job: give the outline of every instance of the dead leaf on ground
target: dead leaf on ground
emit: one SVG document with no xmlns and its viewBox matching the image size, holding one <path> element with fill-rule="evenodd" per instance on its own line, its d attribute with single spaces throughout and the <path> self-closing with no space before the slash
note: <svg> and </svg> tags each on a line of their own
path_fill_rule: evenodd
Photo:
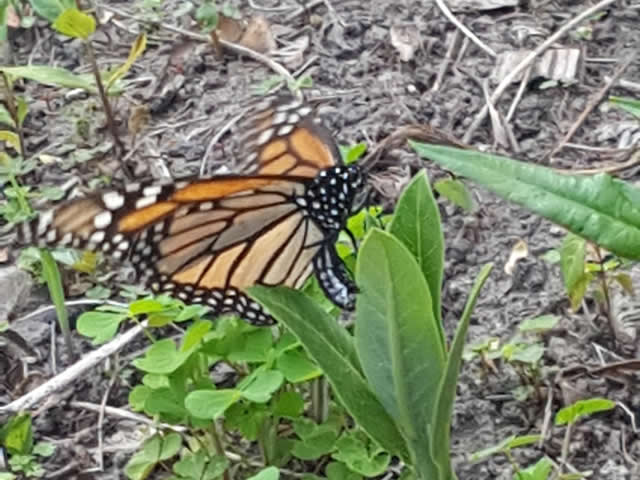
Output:
<svg viewBox="0 0 640 480">
<path fill-rule="evenodd" d="M 568 48 L 566 49 L 553 49 L 549 50 L 541 57 L 535 60 L 532 69 L 530 79 L 542 77 L 546 79 L 569 83 L 576 79 L 580 70 L 581 60 L 581 50 L 576 48 Z M 510 73 L 525 57 L 532 52 L 529 50 L 515 50 L 503 52 L 499 54 L 495 68 L 491 76 L 493 82 L 498 83 Z M 514 83 L 520 82 L 525 72 L 522 72 L 511 81 Z"/>
<path fill-rule="evenodd" d="M 504 270 L 507 275 L 512 275 L 517 262 L 521 259 L 528 257 L 528 247 L 526 242 L 520 239 L 513 247 L 509 258 L 504 267 Z"/>
<path fill-rule="evenodd" d="M 396 24 L 391 27 L 390 32 L 390 38 L 391 44 L 397 51 L 402 62 L 408 62 L 414 58 L 416 49 L 420 48 L 420 35 L 416 25 L 402 25 Z"/>
<path fill-rule="evenodd" d="M 239 44 L 260 53 L 269 53 L 275 50 L 277 47 L 269 22 L 263 17 L 259 16 L 255 16 L 250 19 L 247 27 L 244 33 L 240 39 Z"/>
<path fill-rule="evenodd" d="M 226 16 L 221 14 L 219 17 L 217 28 L 217 33 L 220 39 L 233 43 L 237 43 L 241 38 L 247 26 L 247 22 L 245 21 Z"/>
</svg>

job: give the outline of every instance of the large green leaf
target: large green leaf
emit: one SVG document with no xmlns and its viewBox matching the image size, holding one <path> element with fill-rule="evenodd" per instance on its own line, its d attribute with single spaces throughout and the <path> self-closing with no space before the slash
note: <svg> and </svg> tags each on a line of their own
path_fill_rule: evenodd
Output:
<svg viewBox="0 0 640 480">
<path fill-rule="evenodd" d="M 504 198 L 519 204 L 620 256 L 636 260 L 640 259 L 640 190 L 625 182 L 616 179 L 606 174 L 587 176 L 566 175 L 545 167 L 529 164 L 504 157 L 467 150 L 409 142 L 418 154 L 435 162 L 461 176 L 470 178 Z"/>
<path fill-rule="evenodd" d="M 12 76 L 24 78 L 38 82 L 47 85 L 59 87 L 74 88 L 81 88 L 93 93 L 97 92 L 94 82 L 88 80 L 88 77 L 79 76 L 74 74 L 66 69 L 39 65 L 33 65 L 29 66 L 24 66 L 10 67 L 0 66 L 0 71 L 8 74 Z"/>
<path fill-rule="evenodd" d="M 433 409 L 433 429 L 432 456 L 439 465 L 442 479 L 456 479 L 455 474 L 451 468 L 450 457 L 450 439 L 451 417 L 456 393 L 457 379 L 464 350 L 464 343 L 472 312 L 481 289 L 490 274 L 493 264 L 488 264 L 483 267 L 473 286 L 466 304 L 448 355 L 445 372 L 439 385 L 436 404 Z"/>
<path fill-rule="evenodd" d="M 432 301 L 432 310 L 437 322 L 442 343 L 442 350 L 444 353 L 444 334 L 441 318 L 441 292 L 444 258 L 444 240 L 441 227 L 441 221 L 438 207 L 430 187 L 425 169 L 415 176 L 402 195 L 397 205 L 389 230 L 395 237 L 402 241 L 417 260 L 429 287 Z"/>
<path fill-rule="evenodd" d="M 291 330 L 305 348 L 311 357 L 322 369 L 333 387 L 335 394 L 361 428 L 383 447 L 407 461 L 409 457 L 406 445 L 393 420 L 369 388 L 362 374 L 352 339 L 344 329 L 307 296 L 301 292 L 284 287 L 271 287 L 255 286 L 249 289 L 249 293 L 269 310 L 272 315 Z"/>
<path fill-rule="evenodd" d="M 430 291 L 421 269 L 411 252 L 395 236 L 374 228 L 364 241 L 359 252 L 356 273 L 357 283 L 361 291 L 357 301 L 357 313 L 355 333 L 357 349 L 367 378 L 377 396 L 404 433 L 416 463 L 423 463 L 422 472 L 433 464 L 425 454 L 429 451 L 429 440 L 427 434 L 445 361 L 440 328 L 433 314 Z"/>
</svg>

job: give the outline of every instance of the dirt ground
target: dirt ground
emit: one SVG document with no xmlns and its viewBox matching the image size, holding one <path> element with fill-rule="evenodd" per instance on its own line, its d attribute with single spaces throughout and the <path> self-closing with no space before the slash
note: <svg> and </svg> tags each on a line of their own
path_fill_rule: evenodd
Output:
<svg viewBox="0 0 640 480">
<path fill-rule="evenodd" d="M 552 390 L 551 402 L 517 401 L 511 393 L 520 380 L 511 368 L 498 363 L 496 372 L 488 371 L 476 360 L 463 364 L 452 431 L 455 467 L 460 480 L 511 479 L 513 469 L 501 455 L 475 465 L 468 462 L 468 454 L 497 443 L 511 435 L 540 433 L 546 412 L 555 412 L 570 399 L 604 396 L 627 406 L 586 420 L 574 429 L 568 461 L 573 469 L 592 472 L 593 479 L 640 479 L 640 437 L 632 419 L 640 407 L 637 374 L 614 378 L 603 375 L 559 375 L 579 366 L 594 366 L 638 356 L 636 341 L 622 346 L 613 342 L 605 321 L 589 299 L 578 313 L 570 312 L 558 267 L 540 257 L 560 244 L 565 231 L 470 184 L 477 205 L 469 215 L 440 197 L 447 249 L 443 299 L 446 329 L 450 336 L 464 307 L 468 290 L 482 266 L 491 260 L 497 264 L 482 292 L 468 336 L 471 344 L 493 335 L 507 342 L 522 320 L 543 314 L 559 314 L 561 323 L 543 339 L 547 350 L 543 359 L 546 388 Z M 282 12 L 256 11 L 243 2 L 232 2 L 246 18 L 261 12 L 271 23 L 283 45 L 306 33 L 311 40 L 301 59 L 314 83 L 306 97 L 328 97 L 325 118 L 341 145 L 365 141 L 371 148 L 402 125 L 423 123 L 462 139 L 485 102 L 484 83 L 491 92 L 498 83 L 490 79 L 497 59 L 471 42 L 453 44 L 456 28 L 431 1 L 354 0 L 332 2 L 330 11 L 323 2 L 290 19 L 285 19 L 299 8 L 296 2 L 261 1 L 261 7 L 287 7 Z M 123 141 L 138 146 L 130 158 L 137 177 L 158 176 L 166 169 L 176 176 L 234 168 L 241 161 L 233 125 L 214 146 L 210 140 L 239 112 L 240 106 L 273 72 L 265 65 L 228 51 L 220 60 L 209 45 L 185 39 L 182 35 L 161 26 L 149 29 L 149 45 L 128 78 L 134 80 L 114 107 Z M 640 8 L 623 0 L 580 25 L 590 29 L 589 39 L 570 33 L 560 38 L 553 47 L 579 49 L 583 59 L 573 84 L 544 86 L 543 79 L 530 78 L 509 125 L 520 149 L 496 147 L 489 119 L 471 137 L 472 146 L 543 164 L 598 91 L 640 45 Z M 86 94 L 27 83 L 25 93 L 31 110 L 25 124 L 27 151 L 60 159 L 52 164 L 42 164 L 25 180 L 34 185 L 60 185 L 77 175 L 84 184 L 102 174 L 112 175 L 118 165 L 110 154 L 113 145 L 97 99 Z M 91 455 L 96 449 L 96 413 L 70 405 L 73 400 L 100 403 L 109 379 L 97 369 L 54 397 L 57 404 L 35 418 L 36 435 L 60 447 L 46 466 L 51 478 L 78 478 L 76 472 L 94 465 Z M 529 1 L 515 7 L 456 14 L 460 20 L 496 53 L 534 48 L 589 6 L 583 1 Z M 555 154 L 553 166 L 563 168 L 595 168 L 624 160 L 625 150 L 617 150 L 623 136 L 638 136 L 628 115 L 603 103 L 592 110 L 565 147 Z M 34 28 L 13 34 L 14 63 L 56 65 L 84 74 L 90 71 L 81 42 L 60 37 L 40 21 Z M 139 20 L 115 14 L 101 26 L 93 41 L 101 68 L 123 63 L 140 27 Z M 105 472 L 87 474 L 84 478 L 114 478 L 135 449 L 139 435 L 136 423 L 107 416 L 103 430 L 105 438 Z M 386 184 L 389 204 L 403 184 L 423 165 L 435 179 L 444 173 L 430 164 L 424 164 L 407 147 L 390 151 L 375 174 Z M 52 313 L 12 324 L 44 360 L 49 358 Z M 514 457 L 525 465 L 545 455 L 558 460 L 565 430 L 551 427 L 541 447 L 518 449 Z M 389 40 L 391 26 L 416 27 L 420 45 L 411 61 L 403 62 Z M 197 32 L 190 15 L 173 16 L 186 2 L 167 0 L 159 12 L 163 23 Z M 139 104 L 152 108 L 148 126 L 132 141 L 126 123 Z M 34 288 L 14 312 L 16 319 L 49 302 L 43 288 Z M 503 268 L 518 239 L 527 243 L 530 252 L 509 276 Z M 142 19 L 154 14 L 139 1 L 107 2 L 110 6 Z M 107 404 L 126 407 L 126 385 L 114 384 Z M 504 116 L 517 94 L 519 83 L 512 84 L 496 105 Z M 637 56 L 619 77 L 628 81 L 640 81 L 640 61 Z M 634 301 L 615 296 L 616 307 L 633 320 Z M 613 85 L 608 94 L 638 97 L 638 90 Z M 47 378 L 52 372 L 48 359 L 34 366 Z M 636 167 L 618 173 L 633 182 L 637 178 Z M 68 365 L 62 352 L 58 368 Z M 79 340 L 86 352 L 92 348 L 88 342 Z M 443 70 L 437 90 L 432 87 Z M 9 399 L 0 391 L 0 404 Z M 453 62 L 443 71 L 446 58 Z M 132 346 L 125 354 L 144 347 Z"/>
</svg>

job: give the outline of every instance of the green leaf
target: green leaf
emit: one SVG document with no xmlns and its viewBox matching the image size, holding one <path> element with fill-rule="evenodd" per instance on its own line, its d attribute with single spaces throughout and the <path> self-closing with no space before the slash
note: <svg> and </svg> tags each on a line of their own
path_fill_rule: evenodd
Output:
<svg viewBox="0 0 640 480">
<path fill-rule="evenodd" d="M 460 207 L 467 212 L 471 211 L 473 207 L 473 200 L 471 195 L 461 180 L 453 179 L 442 179 L 434 182 L 434 190 L 454 204 Z"/>
<path fill-rule="evenodd" d="M 623 109 L 632 114 L 638 118 L 640 118 L 640 100 L 635 99 L 627 97 L 619 97 L 613 96 L 609 98 L 611 103 Z"/>
<path fill-rule="evenodd" d="M 216 5 L 211 1 L 205 1 L 196 11 L 195 18 L 201 25 L 202 30 L 206 33 L 210 32 L 216 29 L 218 24 L 218 13 Z"/>
<path fill-rule="evenodd" d="M 159 340 L 155 343 L 145 352 L 145 356 L 134 360 L 133 363 L 137 368 L 148 373 L 169 374 L 173 372 L 177 369 L 186 361 L 191 352 L 186 352 L 178 351 L 175 344 L 172 339 L 167 338 Z"/>
<path fill-rule="evenodd" d="M 561 269 L 563 276 L 566 291 L 570 293 L 583 276 L 585 272 L 586 242 L 584 239 L 576 235 L 569 233 L 565 238 L 560 250 L 561 258 Z"/>
<path fill-rule="evenodd" d="M 66 9 L 76 7 L 75 0 L 28 0 L 36 13 L 45 18 L 51 22 L 54 22 L 61 13 Z"/>
<path fill-rule="evenodd" d="M 560 319 L 557 315 L 543 315 L 534 318 L 530 318 L 523 321 L 518 327 L 521 332 L 527 332 L 542 333 L 552 329 L 556 326 Z"/>
<path fill-rule="evenodd" d="M 277 367 L 284 375 L 288 382 L 293 383 L 305 382 L 318 377 L 322 375 L 322 371 L 318 366 L 311 362 L 305 354 L 297 349 L 292 351 L 287 351 L 280 355 L 277 360 Z"/>
<path fill-rule="evenodd" d="M 220 390 L 197 390 L 188 394 L 185 400 L 185 406 L 191 415 L 197 418 L 214 420 L 223 414 L 226 409 L 242 398 L 242 392 L 234 389 L 222 389 Z"/>
<path fill-rule="evenodd" d="M 533 344 L 524 344 L 518 345 L 511 354 L 508 361 L 515 362 L 520 362 L 529 365 L 533 365 L 537 364 L 542 357 L 544 353 L 544 345 L 537 343 Z"/>
<path fill-rule="evenodd" d="M 184 398 L 182 393 L 167 387 L 151 390 L 145 400 L 144 405 L 144 411 L 149 415 L 163 414 L 169 416 L 174 419 L 179 420 L 183 419 L 188 413 L 184 406 Z"/>
<path fill-rule="evenodd" d="M 349 469 L 366 477 L 373 477 L 383 474 L 386 470 L 389 464 L 391 458 L 388 453 L 374 445 L 370 445 L 371 442 L 365 437 L 356 433 L 345 433 L 340 437 L 336 443 L 336 451 L 332 454 L 332 458 L 344 462 L 349 468 Z"/>
<path fill-rule="evenodd" d="M 251 477 L 247 480 L 279 480 L 279 469 L 275 467 L 271 466 L 260 471 L 258 474 Z"/>
<path fill-rule="evenodd" d="M 356 272 L 357 283 L 361 291 L 357 299 L 355 336 L 357 349 L 367 378 L 372 388 L 386 409 L 396 421 L 409 443 L 425 445 L 427 428 L 431 420 L 431 409 L 435 404 L 435 396 L 445 363 L 444 348 L 441 331 L 433 314 L 429 288 L 418 263 L 407 248 L 396 237 L 374 228 L 365 239 L 360 250 Z"/>
<path fill-rule="evenodd" d="M 132 45 L 127 59 L 124 64 L 119 67 L 109 78 L 104 87 L 106 92 L 108 92 L 114 83 L 128 72 L 136 60 L 144 51 L 146 47 L 146 33 L 140 33 Z"/>
<path fill-rule="evenodd" d="M 265 362 L 267 359 L 267 354 L 273 345 L 273 335 L 269 329 L 258 329 L 243 336 L 242 343 L 232 350 L 228 356 L 229 361 L 234 362 Z"/>
<path fill-rule="evenodd" d="M 3 104 L 0 104 L 0 124 L 4 124 L 10 127 L 14 127 L 15 123 L 12 118 L 10 114 L 6 108 Z"/>
<path fill-rule="evenodd" d="M 19 414 L 11 418 L 0 430 L 0 445 L 5 447 L 10 454 L 30 454 L 33 447 L 33 435 L 31 418 L 29 414 Z"/>
<path fill-rule="evenodd" d="M 125 468 L 125 472 L 128 478 L 134 480 L 144 480 L 153 470 L 157 463 L 167 460 L 177 454 L 182 444 L 182 439 L 178 433 L 173 432 L 163 436 L 157 434 L 151 437 L 143 444 L 142 449 L 138 452 L 130 459 Z"/>
<path fill-rule="evenodd" d="M 295 391 L 288 391 L 286 392 L 282 392 L 278 397 L 273 409 L 274 416 L 293 418 L 299 417 L 304 412 L 304 401 L 301 394 Z"/>
<path fill-rule="evenodd" d="M 277 320 L 289 328 L 300 341 L 311 357 L 324 372 L 332 386 L 337 397 L 361 428 L 386 449 L 405 459 L 409 459 L 406 446 L 393 421 L 371 391 L 362 375 L 352 339 L 344 329 L 315 303 L 301 292 L 284 287 L 272 287 L 256 286 L 249 289 L 249 294 L 266 307 Z"/>
<path fill-rule="evenodd" d="M 354 145 L 348 146 L 339 146 L 340 151 L 343 162 L 347 165 L 354 163 L 366 152 L 367 148 L 367 143 L 361 142 Z"/>
<path fill-rule="evenodd" d="M 362 480 L 362 476 L 361 476 L 350 470 L 344 463 L 338 462 L 331 462 L 326 466 L 325 471 L 328 480 Z"/>
<path fill-rule="evenodd" d="M 270 400 L 272 395 L 282 384 L 284 380 L 284 376 L 281 372 L 274 370 L 261 370 L 256 374 L 251 383 L 241 389 L 242 396 L 248 400 L 258 403 L 264 403 Z"/>
<path fill-rule="evenodd" d="M 534 444 L 540 440 L 540 435 L 534 435 L 518 436 L 512 435 L 498 444 L 473 453 L 470 458 L 470 462 L 477 462 L 495 454 L 507 452 L 514 448 Z"/>
<path fill-rule="evenodd" d="M 74 38 L 80 38 L 86 40 L 94 33 L 96 28 L 95 19 L 90 15 L 86 14 L 75 8 L 69 8 L 60 14 L 53 24 L 53 28 L 62 34 Z"/>
<path fill-rule="evenodd" d="M 55 451 L 55 445 L 51 443 L 47 442 L 39 442 L 35 444 L 32 451 L 33 455 L 44 457 L 50 457 Z"/>
<path fill-rule="evenodd" d="M 338 437 L 338 433 L 334 427 L 326 424 L 316 425 L 309 421 L 296 421 L 294 424 L 294 429 L 301 439 L 294 442 L 292 454 L 298 458 L 306 461 L 315 460 L 333 451 L 336 447 L 336 441 Z"/>
<path fill-rule="evenodd" d="M 50 295 L 55 307 L 58 322 L 62 331 L 65 335 L 65 339 L 70 339 L 70 329 L 63 288 L 61 276 L 57 264 L 49 250 L 41 249 L 40 252 L 42 267 L 42 274 L 47 284 Z M 72 348 L 71 344 L 66 347 Z"/>
<path fill-rule="evenodd" d="M 450 439 L 451 417 L 455 400 L 458 374 L 462 360 L 466 335 L 473 310 L 480 292 L 492 269 L 494 264 L 488 264 L 483 266 L 475 281 L 468 298 L 449 351 L 444 374 L 441 377 L 441 382 L 437 389 L 436 404 L 432 408 L 432 422 L 433 428 L 430 432 L 432 456 L 439 466 L 439 471 L 444 475 L 440 478 L 455 478 L 450 461 Z"/>
<path fill-rule="evenodd" d="M 514 480 L 548 480 L 550 474 L 553 467 L 553 463 L 549 458 L 545 456 L 540 459 L 536 464 L 530 466 L 522 470 L 515 475 Z"/>
<path fill-rule="evenodd" d="M 94 83 L 88 80 L 89 77 L 84 77 L 76 75 L 66 69 L 46 66 L 31 65 L 31 66 L 8 67 L 0 66 L 0 71 L 16 77 L 24 78 L 38 82 L 46 85 L 69 88 L 80 88 L 88 91 L 92 93 L 98 93 Z"/>
<path fill-rule="evenodd" d="M 444 335 L 441 316 L 441 294 L 444 258 L 444 240 L 441 227 L 441 220 L 437 204 L 430 188 L 426 170 L 422 170 L 411 181 L 401 196 L 396 207 L 393 218 L 389 226 L 389 231 L 405 245 L 417 261 L 428 284 L 432 305 L 433 315 L 437 321 L 437 333 L 440 340 L 440 350 L 444 355 Z"/>
<path fill-rule="evenodd" d="M 582 176 L 562 174 L 546 167 L 517 161 L 504 157 L 460 149 L 409 142 L 416 152 L 461 176 L 470 178 L 507 200 L 517 203 L 622 257 L 636 260 L 640 258 L 640 190 L 630 184 L 605 174 Z"/>
<path fill-rule="evenodd" d="M 214 480 L 222 476 L 229 465 L 229 460 L 225 457 L 220 455 L 208 456 L 205 450 L 198 450 L 197 452 L 187 454 L 180 460 L 173 465 L 173 471 L 182 478 L 186 479 L 209 480 Z"/>
<path fill-rule="evenodd" d="M 213 328 L 213 323 L 208 320 L 197 320 L 189 326 L 183 338 L 183 342 L 180 348 L 181 352 L 187 352 L 193 348 L 197 347 L 204 338 L 207 333 Z"/>
<path fill-rule="evenodd" d="M 575 423 L 579 418 L 599 412 L 614 409 L 617 403 L 604 398 L 591 398 L 593 399 L 580 400 L 562 409 L 556 414 L 555 421 L 555 425 L 564 425 L 568 423 Z"/>
<path fill-rule="evenodd" d="M 95 345 L 104 343 L 114 338 L 121 323 L 127 319 L 128 315 L 108 312 L 89 311 L 82 314 L 78 317 L 76 328 L 79 333 L 87 337 L 92 338 L 92 343 Z"/>
</svg>

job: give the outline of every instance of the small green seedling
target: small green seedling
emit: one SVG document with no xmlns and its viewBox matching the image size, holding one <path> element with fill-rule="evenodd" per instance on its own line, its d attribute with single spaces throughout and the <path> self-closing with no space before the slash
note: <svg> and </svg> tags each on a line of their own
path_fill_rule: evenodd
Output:
<svg viewBox="0 0 640 480">
<path fill-rule="evenodd" d="M 513 449 L 531 445 L 537 443 L 541 437 L 540 435 L 532 435 L 518 436 L 512 435 L 498 444 L 483 450 L 473 453 L 470 458 L 470 462 L 479 462 L 493 455 L 501 454 L 505 455 L 512 466 L 514 471 L 514 480 L 546 480 L 547 477 L 537 477 L 517 476 L 524 472 L 511 453 Z"/>
<path fill-rule="evenodd" d="M 30 478 L 42 477 L 45 473 L 40 461 L 54 454 L 55 448 L 52 444 L 44 442 L 34 443 L 31 418 L 29 414 L 18 414 L 10 419 L 6 424 L 0 426 L 0 446 L 8 452 L 9 456 L 8 462 L 11 472 L 20 473 L 25 477 Z"/>
</svg>

